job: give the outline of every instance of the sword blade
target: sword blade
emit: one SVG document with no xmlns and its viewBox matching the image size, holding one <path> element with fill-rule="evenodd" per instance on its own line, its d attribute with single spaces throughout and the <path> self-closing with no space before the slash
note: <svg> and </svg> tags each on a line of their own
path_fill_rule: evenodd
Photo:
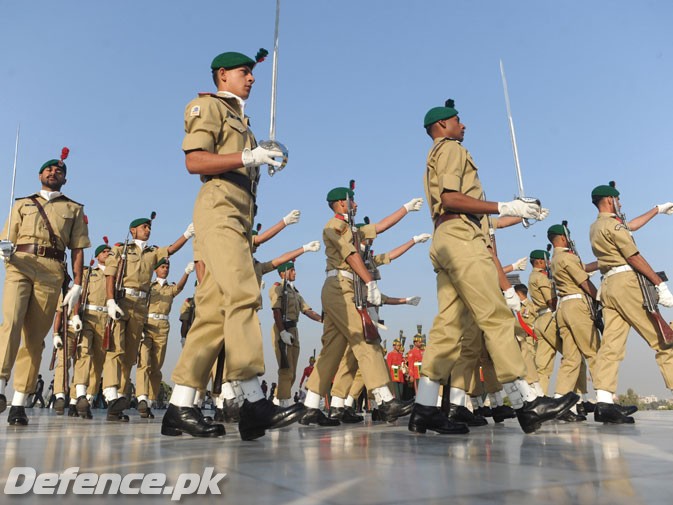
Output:
<svg viewBox="0 0 673 505">
<path fill-rule="evenodd" d="M 269 137 L 271 141 L 275 141 L 276 111 L 276 101 L 278 58 L 279 32 L 280 2 L 280 0 L 276 0 L 275 32 L 274 39 L 273 59 L 272 66 L 272 79 L 271 96 L 270 119 L 270 130 Z"/>
<path fill-rule="evenodd" d="M 503 86 L 509 129 L 513 153 L 516 171 L 519 196 L 521 198 L 525 197 L 520 165 L 517 143 L 514 125 L 512 116 L 507 82 L 503 63 L 500 59 L 500 69 Z"/>
<path fill-rule="evenodd" d="M 12 212 L 14 197 L 15 186 L 17 166 L 18 151 L 20 132 L 20 122 L 17 126 L 16 140 L 15 145 L 15 150 L 13 166 L 12 184 L 11 186 L 10 201 L 8 222 L 7 231 L 7 241 L 9 241 L 11 228 Z"/>
</svg>

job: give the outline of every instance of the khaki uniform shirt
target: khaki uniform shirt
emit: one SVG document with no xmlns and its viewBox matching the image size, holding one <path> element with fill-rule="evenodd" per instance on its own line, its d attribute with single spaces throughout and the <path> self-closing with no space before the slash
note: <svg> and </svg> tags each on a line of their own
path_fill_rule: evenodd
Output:
<svg viewBox="0 0 673 505">
<path fill-rule="evenodd" d="M 148 293 L 150 288 L 154 267 L 158 261 L 169 256 L 168 247 L 157 247 L 155 246 L 147 247 L 141 252 L 138 246 L 133 242 L 129 242 L 127 249 L 127 259 L 126 270 L 123 281 L 124 287 L 138 290 Z M 116 276 L 124 245 L 113 247 L 106 261 L 105 276 Z"/>
<path fill-rule="evenodd" d="M 598 261 L 599 268 L 602 274 L 604 274 L 613 267 L 621 266 L 627 264 L 626 259 L 639 252 L 634 240 L 631 234 L 621 222 L 615 214 L 607 213 L 599 213 L 597 220 L 590 226 L 590 240 L 593 252 Z"/>
<path fill-rule="evenodd" d="M 192 298 L 187 298 L 183 303 L 180 309 L 180 313 L 179 317 L 180 321 L 189 321 L 193 318 L 192 309 Z"/>
<path fill-rule="evenodd" d="M 88 268 L 85 268 L 83 276 L 83 285 L 87 283 L 87 277 L 88 279 L 88 295 L 87 304 L 104 307 L 106 303 L 106 284 L 104 272 L 99 267 L 95 267 L 90 270 L 90 274 Z"/>
<path fill-rule="evenodd" d="M 346 261 L 346 258 L 352 254 L 357 252 L 353 244 L 353 237 L 351 228 L 347 222 L 341 219 L 334 217 L 328 221 L 323 231 L 323 241 L 325 245 L 326 263 L 326 271 L 337 269 L 340 270 L 353 271 Z M 360 227 L 358 230 L 362 239 L 375 239 L 376 235 L 375 225 L 371 224 Z"/>
<path fill-rule="evenodd" d="M 286 319 L 290 321 L 297 322 L 299 318 L 299 313 L 305 313 L 312 309 L 310 307 L 296 289 L 289 285 L 287 286 L 287 308 Z M 269 291 L 269 295 L 271 303 L 271 309 L 277 309 L 282 310 L 282 306 L 283 282 L 276 282 Z"/>
<path fill-rule="evenodd" d="M 62 195 L 48 201 L 36 192 L 37 201 L 42 205 L 48 218 L 56 238 L 56 248 L 62 251 L 69 249 L 82 249 L 90 247 L 87 225 L 82 205 Z M 11 212 L 11 229 L 9 233 L 9 240 L 16 245 L 33 244 L 52 247 L 48 229 L 35 203 L 27 197 L 17 198 Z M 7 222 L 0 236 L 4 239 L 7 237 Z"/>
<path fill-rule="evenodd" d="M 150 291 L 149 306 L 148 312 L 151 313 L 165 315 L 169 315 L 174 298 L 178 295 L 180 291 L 175 283 L 167 283 L 163 286 L 156 280 L 151 283 Z"/>
<path fill-rule="evenodd" d="M 548 303 L 557 296 L 553 288 L 551 280 L 549 279 L 545 270 L 533 269 L 530 275 L 528 284 L 529 296 L 537 311 L 538 310 L 549 308 Z"/>
<path fill-rule="evenodd" d="M 551 261 L 551 268 L 558 295 L 562 297 L 573 294 L 585 294 L 579 285 L 588 279 L 589 275 L 582 266 L 579 258 L 570 252 L 565 248 L 555 247 Z"/>
<path fill-rule="evenodd" d="M 533 328 L 536 315 L 536 309 L 533 303 L 527 298 L 521 302 L 521 308 L 520 313 L 524 321 L 529 327 Z"/>
<path fill-rule="evenodd" d="M 264 262 L 260 262 L 253 258 L 255 274 L 257 278 L 258 284 L 262 284 L 262 277 L 268 273 L 273 272 L 276 268 L 274 266 L 272 261 Z"/>
</svg>

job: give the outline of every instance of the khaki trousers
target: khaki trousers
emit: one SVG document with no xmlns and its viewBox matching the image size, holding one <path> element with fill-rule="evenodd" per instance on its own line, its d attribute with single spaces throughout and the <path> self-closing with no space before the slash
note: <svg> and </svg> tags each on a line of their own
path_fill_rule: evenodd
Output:
<svg viewBox="0 0 673 505">
<path fill-rule="evenodd" d="M 278 381 L 275 396 L 280 400 L 290 399 L 292 387 L 296 379 L 296 373 L 297 365 L 300 353 L 300 346 L 297 327 L 286 330 L 293 334 L 293 344 L 285 346 L 289 367 L 284 369 L 280 368 L 281 359 L 280 348 L 280 337 L 278 329 L 274 323 L 272 331 L 272 339 L 278 366 Z"/>
<path fill-rule="evenodd" d="M 85 382 L 76 382 L 80 384 L 87 384 L 87 395 L 95 396 L 98 393 L 104 365 L 106 358 L 106 353 L 103 348 L 103 342 L 107 317 L 106 313 L 86 311 L 86 308 L 82 318 L 83 327 L 81 337 L 81 353 L 89 356 L 88 380 Z M 76 371 L 76 380 L 84 380 Z"/>
<path fill-rule="evenodd" d="M 170 328 L 170 324 L 168 320 L 162 320 L 148 319 L 144 329 L 144 338 L 141 347 L 141 354 L 136 373 L 137 380 L 136 389 L 137 396 L 145 395 L 152 400 L 157 400 L 162 377 L 161 369 L 164 363 L 167 349 L 167 345 Z"/>
<path fill-rule="evenodd" d="M 348 346 L 339 364 L 331 390 L 331 395 L 341 398 L 346 398 L 354 382 L 355 377 L 359 370 L 357 359 L 349 346 Z"/>
<path fill-rule="evenodd" d="M 563 357 L 557 380 L 555 393 L 563 394 L 574 390 L 580 376 L 580 370 L 584 355 L 591 373 L 595 365 L 595 357 L 600 345 L 600 336 L 593 323 L 587 303 L 584 297 L 580 299 L 572 299 L 561 302 L 557 312 L 557 322 L 562 343 L 562 351 Z"/>
</svg>

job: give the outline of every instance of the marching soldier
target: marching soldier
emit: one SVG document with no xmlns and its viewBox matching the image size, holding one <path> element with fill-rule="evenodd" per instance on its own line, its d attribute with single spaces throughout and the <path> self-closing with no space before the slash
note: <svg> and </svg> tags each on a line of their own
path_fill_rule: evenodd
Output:
<svg viewBox="0 0 673 505">
<path fill-rule="evenodd" d="M 315 363 L 315 356 L 311 356 L 309 359 L 309 366 L 305 367 L 301 378 L 299 384 L 299 388 L 303 387 L 304 380 L 308 379 L 313 371 Z M 315 351 L 314 349 L 314 353 L 315 355 Z"/>
<path fill-rule="evenodd" d="M 74 281 L 62 302 L 71 313 L 81 293 L 83 266 L 83 249 L 89 247 L 88 229 L 82 205 L 63 195 L 60 190 L 66 183 L 67 166 L 64 162 L 68 151 L 64 148 L 61 158 L 44 162 L 39 171 L 41 190 L 31 196 L 18 198 L 12 209 L 9 220 L 2 232 L 3 238 L 8 236 L 12 246 L 9 250 L 0 249 L 0 254 L 5 261 L 6 273 L 3 296 L 3 320 L 0 331 L 0 413 L 6 409 L 5 388 L 15 362 L 14 391 L 7 422 L 12 425 L 28 425 L 25 409 L 26 401 L 35 384 L 40 366 L 45 337 L 50 329 L 66 274 L 66 249 L 70 249 Z M 81 328 L 79 317 L 74 316 L 75 323 Z"/>
<path fill-rule="evenodd" d="M 423 359 L 423 348 L 424 340 L 420 333 L 420 328 L 419 330 L 419 334 L 415 335 L 413 341 L 413 348 L 407 353 L 406 360 L 410 378 L 415 392 L 418 390 L 418 382 L 421 376 L 422 363 Z"/>
<path fill-rule="evenodd" d="M 403 388 L 405 381 L 405 372 L 407 368 L 402 350 L 402 345 L 400 339 L 395 339 L 393 342 L 393 350 L 387 354 L 386 359 L 390 373 L 390 379 L 393 385 L 393 393 L 397 399 L 402 400 L 403 398 Z"/>
<path fill-rule="evenodd" d="M 195 314 L 195 309 L 194 296 L 186 298 L 180 309 L 180 314 L 179 319 L 181 323 L 180 333 L 181 337 L 180 344 L 181 342 L 181 347 L 184 347 L 186 338 L 189 330 L 193 322 Z"/>
<path fill-rule="evenodd" d="M 668 287 L 640 253 L 629 230 L 620 215 L 621 207 L 618 190 L 611 186 L 598 186 L 591 192 L 592 202 L 599 210 L 598 218 L 590 227 L 590 238 L 592 249 L 604 278 L 601 287 L 601 299 L 605 321 L 602 344 L 596 357 L 594 380 L 597 402 L 594 414 L 595 421 L 618 424 L 636 422 L 630 415 L 635 410 L 613 404 L 613 396 L 616 391 L 619 366 L 625 355 L 626 340 L 631 326 L 641 336 L 656 353 L 656 360 L 668 389 L 673 389 L 673 348 L 662 349 L 658 334 L 643 305 L 643 297 L 636 272 L 640 274 L 655 286 L 658 296 L 658 303 L 666 307 L 673 307 L 673 297 Z"/>
<path fill-rule="evenodd" d="M 218 55 L 211 64 L 213 79 L 219 91 L 201 95 L 187 105 L 185 112 L 185 137 L 182 144 L 188 172 L 201 176 L 203 184 L 194 206 L 194 224 L 199 238 L 199 258 L 205 265 L 202 281 L 195 293 L 196 317 L 172 376 L 176 385 L 162 423 L 162 435 L 178 436 L 184 431 L 194 436 L 219 436 L 225 434 L 224 425 L 208 424 L 193 407 L 197 389 L 204 385 L 222 346 L 226 348 L 225 368 L 227 381 L 232 381 L 236 394 L 241 400 L 239 432 L 242 439 L 250 440 L 263 436 L 266 429 L 279 428 L 292 423 L 304 412 L 301 404 L 282 409 L 263 397 L 258 378 L 264 371 L 261 330 L 257 313 L 261 298 L 260 288 L 255 276 L 252 255 L 252 230 L 260 166 L 266 164 L 278 167 L 282 163 L 273 158 L 283 155 L 281 151 L 268 150 L 258 145 L 243 111 L 255 80 L 252 74 L 256 61 L 240 53 L 229 52 Z"/>
<path fill-rule="evenodd" d="M 162 378 L 161 369 L 165 359 L 170 328 L 169 316 L 174 298 L 183 290 L 189 276 L 194 270 L 194 263 L 190 262 L 185 269 L 183 274 L 177 284 L 167 282 L 170 267 L 169 258 L 161 258 L 155 266 L 156 279 L 150 285 L 149 302 L 147 320 L 144 326 L 138 367 L 136 375 L 137 379 L 137 396 L 138 404 L 137 409 L 142 418 L 155 418 L 150 408 L 157 402 Z"/>
<path fill-rule="evenodd" d="M 188 240 L 194 236 L 194 228 L 191 223 L 184 233 L 172 244 L 166 247 L 147 246 L 151 232 L 152 218 L 137 218 L 130 223 L 129 228 L 132 240 L 126 244 L 117 245 L 113 247 L 106 261 L 106 304 L 108 316 L 115 321 L 111 345 L 111 349 L 107 351 L 103 373 L 105 398 L 108 403 L 107 421 L 128 422 L 128 417 L 123 412 L 130 404 L 130 393 L 128 389 L 132 367 L 137 363 L 139 347 L 148 313 L 148 298 L 154 267 L 162 258 L 166 258 L 181 249 Z M 120 300 L 115 300 L 115 281 L 125 253 L 125 269 L 119 273 L 123 278 L 124 297 Z M 136 375 L 136 383 L 141 382 L 140 376 Z"/>
<path fill-rule="evenodd" d="M 498 377 L 510 399 L 524 432 L 533 432 L 544 422 L 571 408 L 578 398 L 573 393 L 557 400 L 539 397 L 524 379 L 526 372 L 524 362 L 514 336 L 514 319 L 501 290 L 505 274 L 496 269 L 496 259 L 488 248 L 489 238 L 483 233 L 481 219 L 487 214 L 535 219 L 540 218 L 541 208 L 538 203 L 519 200 L 508 202 L 486 202 L 477 173 L 477 168 L 469 153 L 462 145 L 465 127 L 460 121 L 452 99 L 442 107 L 436 107 L 428 111 L 424 119 L 424 126 L 433 143 L 428 159 L 425 181 L 426 194 L 435 228 L 430 254 L 437 277 L 439 312 L 433 324 L 424 356 L 416 403 L 408 425 L 411 431 L 424 433 L 429 429 L 443 434 L 466 433 L 469 429 L 463 424 L 450 422 L 436 405 L 440 386 L 451 375 L 452 361 L 447 358 L 459 349 L 463 311 L 468 311 L 471 317 L 483 332 L 487 349 L 493 360 Z M 507 295 L 510 300 L 515 298 L 513 288 Z"/>
</svg>

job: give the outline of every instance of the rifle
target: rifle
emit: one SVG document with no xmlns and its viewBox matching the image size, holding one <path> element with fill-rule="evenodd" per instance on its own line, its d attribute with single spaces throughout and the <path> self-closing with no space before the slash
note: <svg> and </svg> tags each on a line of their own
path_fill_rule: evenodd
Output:
<svg viewBox="0 0 673 505">
<path fill-rule="evenodd" d="M 659 310 L 658 305 L 658 295 L 655 287 L 652 282 L 639 272 L 634 269 L 643 298 L 643 307 L 646 311 L 658 334 L 667 346 L 673 345 L 673 330 L 666 322 Z M 621 212 L 614 196 L 613 201 L 615 214 L 621 220 L 624 227 L 631 233 L 625 214 Z M 657 272 L 657 274 L 665 283 L 668 279 L 664 272 Z M 610 181 L 609 185 L 615 188 L 615 181 Z"/>
<path fill-rule="evenodd" d="M 115 277 L 114 290 L 113 299 L 118 304 L 120 300 L 124 298 L 125 294 L 123 283 L 126 271 L 127 257 L 127 252 L 129 240 L 128 233 L 123 246 L 121 257 Z M 108 316 L 105 327 L 105 330 L 103 342 L 103 348 L 106 352 L 111 350 L 111 340 L 113 336 L 116 321 L 112 318 Z"/>
<path fill-rule="evenodd" d="M 602 317 L 602 310 L 599 306 L 599 302 L 595 300 L 585 292 L 584 295 L 590 310 L 590 316 L 597 330 L 602 334 L 604 329 L 604 325 Z M 564 230 L 564 234 L 568 243 L 568 248 L 578 259 L 582 268 L 585 268 L 577 250 L 574 242 L 570 237 L 570 233 L 567 227 L 568 221 L 565 220 L 561 223 Z"/>
<path fill-rule="evenodd" d="M 225 356 L 224 342 L 218 354 L 216 365 L 216 370 L 215 375 L 213 381 L 213 394 L 219 396 L 222 391 L 223 376 Z"/>
<path fill-rule="evenodd" d="M 400 330 L 400 339 L 402 350 L 403 351 L 404 351 L 406 339 L 406 337 L 403 332 L 403 330 Z"/>
<path fill-rule="evenodd" d="M 287 271 L 286 276 L 283 280 L 281 299 L 281 315 L 283 330 L 287 330 L 287 323 L 290 321 L 287 319 L 288 299 L 288 292 Z M 279 336 L 280 369 L 286 369 L 290 368 L 287 352 L 287 346 Z"/>
<path fill-rule="evenodd" d="M 372 320 L 367 310 L 367 293 L 365 292 L 366 286 L 360 277 L 353 271 L 353 280 L 354 300 L 356 309 L 360 316 L 363 328 L 363 334 L 364 338 L 367 343 L 375 343 L 381 340 L 376 326 Z M 357 228 L 355 225 L 355 211 L 352 198 L 351 193 L 347 193 L 348 218 L 348 222 L 352 232 L 353 244 L 358 254 L 362 254 L 360 236 Z M 351 180 L 349 184 L 349 188 L 352 192 L 355 187 L 355 181 Z"/>
<path fill-rule="evenodd" d="M 79 307 L 77 314 L 83 322 L 83 317 L 86 305 L 87 305 L 89 296 L 89 289 L 91 272 L 94 262 L 92 258 L 87 269 L 87 276 L 84 283 L 83 288 L 83 295 Z M 77 347 L 81 344 L 81 337 L 82 329 L 81 329 L 75 333 L 75 347 L 71 353 L 73 360 L 76 360 L 76 351 Z"/>
</svg>

